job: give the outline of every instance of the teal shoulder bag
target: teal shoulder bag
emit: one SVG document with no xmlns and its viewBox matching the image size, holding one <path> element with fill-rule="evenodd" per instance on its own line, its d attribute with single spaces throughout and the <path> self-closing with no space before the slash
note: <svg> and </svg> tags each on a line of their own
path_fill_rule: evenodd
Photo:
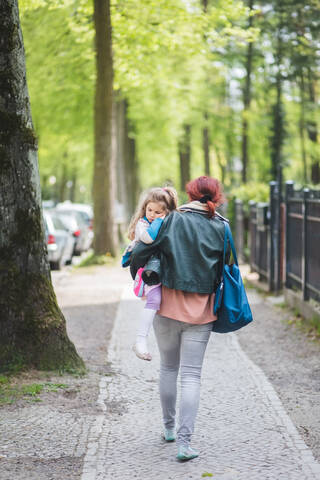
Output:
<svg viewBox="0 0 320 480">
<path fill-rule="evenodd" d="M 216 291 L 214 305 L 214 313 L 218 316 L 217 320 L 213 322 L 213 331 L 219 333 L 228 333 L 239 329 L 251 322 L 253 318 L 241 276 L 231 231 L 228 223 L 224 222 L 225 224 L 224 244 L 222 274 L 221 281 Z M 227 245 L 229 241 L 234 261 L 231 265 L 225 263 Z"/>
</svg>

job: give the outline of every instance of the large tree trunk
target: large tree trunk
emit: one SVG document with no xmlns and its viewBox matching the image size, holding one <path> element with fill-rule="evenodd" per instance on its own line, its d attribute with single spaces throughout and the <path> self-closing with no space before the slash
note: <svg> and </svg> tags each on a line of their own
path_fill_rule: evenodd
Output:
<svg viewBox="0 0 320 480">
<path fill-rule="evenodd" d="M 117 237 L 114 219 L 114 205 L 116 185 L 114 131 L 113 124 L 114 120 L 112 46 L 110 4 L 110 0 L 94 0 L 94 19 L 96 35 L 95 39 L 96 45 L 96 68 L 97 72 L 95 100 L 95 154 L 93 188 L 94 212 L 94 250 L 97 255 L 109 252 L 114 257 L 117 252 Z"/>
<path fill-rule="evenodd" d="M 181 191 L 185 191 L 185 185 L 189 182 L 190 178 L 190 174 L 191 152 L 191 125 L 184 125 L 184 130 L 183 135 L 179 143 L 179 149 L 180 171 L 180 185 Z"/>
<path fill-rule="evenodd" d="M 245 184 L 247 181 L 247 176 L 249 160 L 249 124 L 248 115 L 250 107 L 251 101 L 251 74 L 252 70 L 253 48 L 253 43 L 249 42 L 247 49 L 246 62 L 245 69 L 246 67 L 246 75 L 245 84 L 243 92 L 243 104 L 244 108 L 242 118 L 242 180 Z M 253 16 L 249 15 L 248 28 L 251 28 L 253 24 Z M 253 0 L 249 0 L 249 13 L 251 14 L 253 7 Z"/>
<path fill-rule="evenodd" d="M 1 223 L 0 242 L 0 371 L 33 366 L 42 369 L 59 369 L 83 367 L 83 363 L 66 334 L 65 320 L 57 304 L 51 282 L 45 242 L 41 208 L 40 184 L 37 157 L 37 144 L 32 123 L 26 79 L 24 50 L 19 18 L 17 0 L 1 0 L 0 5 L 0 157 L 1 161 L 0 180 L 0 219 Z"/>
</svg>

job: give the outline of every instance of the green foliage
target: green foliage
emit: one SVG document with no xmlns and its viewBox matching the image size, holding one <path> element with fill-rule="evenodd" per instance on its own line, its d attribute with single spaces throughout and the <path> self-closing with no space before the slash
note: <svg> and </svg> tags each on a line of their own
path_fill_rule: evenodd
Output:
<svg viewBox="0 0 320 480">
<path fill-rule="evenodd" d="M 118 0 L 112 3 L 114 70 L 114 85 L 118 98 L 125 98 L 129 104 L 128 114 L 131 126 L 130 136 L 135 139 L 141 187 L 145 188 L 170 182 L 179 187 L 179 163 L 177 147 L 184 123 L 191 125 L 191 177 L 204 174 L 202 132 L 204 125 L 209 128 L 211 173 L 220 179 L 229 191 L 240 184 L 242 135 L 242 119 L 247 119 L 249 127 L 249 192 L 252 184 L 272 181 L 271 158 L 274 147 L 273 107 L 276 103 L 276 72 L 281 71 L 283 83 L 282 112 L 287 123 L 281 158 L 285 178 L 307 183 L 311 181 L 311 163 L 320 158 L 320 141 L 312 141 L 311 129 L 319 129 L 319 106 L 309 93 L 317 89 L 318 72 L 317 47 L 319 40 L 319 8 L 316 1 L 256 2 L 252 11 L 253 27 L 248 29 L 249 11 L 245 2 L 234 0 L 220 0 L 208 3 L 208 11 L 204 12 L 201 0 L 189 2 L 181 0 Z M 93 154 L 93 104 L 95 75 L 94 50 L 93 5 L 87 0 L 20 0 L 20 6 L 27 61 L 28 80 L 34 124 L 39 140 L 40 173 L 45 197 L 61 199 L 71 196 L 71 189 L 66 188 L 66 183 L 74 182 L 76 199 L 90 201 Z M 252 97 L 249 110 L 243 109 L 243 90 L 246 82 L 245 70 L 248 42 L 252 42 L 253 50 L 251 83 Z M 303 136 L 305 144 L 306 167 L 302 160 L 301 112 L 302 104 L 304 108 Z M 283 41 L 281 59 L 277 52 L 278 41 Z M 263 192 L 258 190 L 256 200 L 266 200 Z M 247 202 L 252 193 L 239 191 Z M 57 183 L 52 184 L 53 175 Z"/>
<path fill-rule="evenodd" d="M 249 182 L 249 183 L 241 185 L 241 186 L 231 190 L 227 196 L 234 200 L 238 199 L 242 201 L 244 206 L 245 211 L 248 211 L 250 201 L 261 202 L 268 202 L 269 198 L 270 188 L 268 183 Z"/>
<path fill-rule="evenodd" d="M 92 266 L 103 265 L 114 265 L 118 260 L 119 259 L 115 259 L 108 253 L 104 255 L 97 255 L 93 252 L 88 255 L 81 261 L 77 267 L 78 268 L 88 267 Z"/>
</svg>

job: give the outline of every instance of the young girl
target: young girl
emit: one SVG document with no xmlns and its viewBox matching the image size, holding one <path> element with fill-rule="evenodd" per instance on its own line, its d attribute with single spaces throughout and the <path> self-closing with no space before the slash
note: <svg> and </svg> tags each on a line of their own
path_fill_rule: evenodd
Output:
<svg viewBox="0 0 320 480">
<path fill-rule="evenodd" d="M 177 194 L 174 188 L 170 187 L 153 188 L 144 195 L 129 225 L 129 237 L 132 241 L 126 249 L 122 258 L 122 267 L 129 266 L 131 253 L 136 244 L 140 241 L 147 244 L 151 244 L 156 239 L 164 218 L 169 213 L 177 208 Z M 133 346 L 134 353 L 141 359 L 150 361 L 152 358 L 148 350 L 147 339 L 155 314 L 160 307 L 161 299 L 161 284 L 151 286 L 145 285 L 146 304 L 140 320 L 135 343 Z"/>
</svg>

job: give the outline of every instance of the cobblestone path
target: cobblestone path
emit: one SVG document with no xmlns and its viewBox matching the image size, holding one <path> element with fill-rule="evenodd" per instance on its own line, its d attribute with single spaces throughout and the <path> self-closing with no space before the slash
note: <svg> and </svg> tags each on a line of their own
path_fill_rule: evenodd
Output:
<svg viewBox="0 0 320 480">
<path fill-rule="evenodd" d="M 161 440 L 161 415 L 158 392 L 159 359 L 153 333 L 150 340 L 153 362 L 144 362 L 136 358 L 131 350 L 139 313 L 144 304 L 134 299 L 130 289 L 126 289 L 119 307 L 111 341 L 108 360 L 111 364 L 112 374 L 101 379 L 98 402 L 101 410 L 89 432 L 89 439 L 81 480 L 110 480 L 143 479 L 148 480 L 199 479 L 211 476 L 217 480 L 320 480 L 320 465 L 316 462 L 285 411 L 277 395 L 263 373 L 246 355 L 239 346 L 236 334 L 212 335 L 207 349 L 202 378 L 201 402 L 192 445 L 201 452 L 199 458 L 183 464 L 175 461 L 176 447 L 174 443 L 167 444 Z"/>
</svg>

